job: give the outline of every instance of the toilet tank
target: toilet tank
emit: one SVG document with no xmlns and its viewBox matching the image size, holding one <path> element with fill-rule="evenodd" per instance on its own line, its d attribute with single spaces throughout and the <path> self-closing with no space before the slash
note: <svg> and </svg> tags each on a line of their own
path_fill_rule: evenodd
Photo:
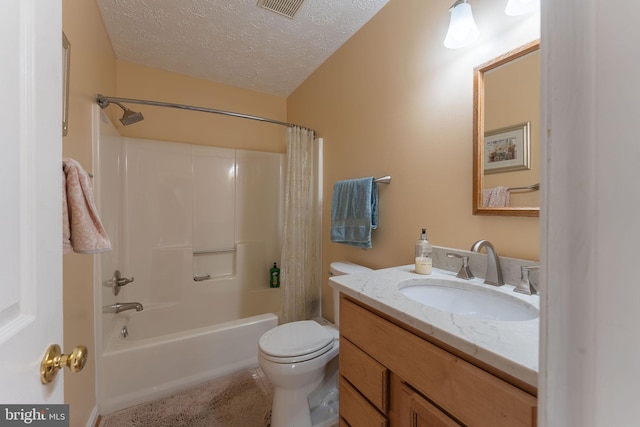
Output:
<svg viewBox="0 0 640 427">
<path fill-rule="evenodd" d="M 350 262 L 344 261 L 338 261 L 330 263 L 329 273 L 330 277 L 343 275 L 360 273 L 373 271 L 372 269 L 356 264 Z M 339 291 L 333 287 L 333 296 L 334 318 L 334 324 L 339 327 Z"/>
</svg>

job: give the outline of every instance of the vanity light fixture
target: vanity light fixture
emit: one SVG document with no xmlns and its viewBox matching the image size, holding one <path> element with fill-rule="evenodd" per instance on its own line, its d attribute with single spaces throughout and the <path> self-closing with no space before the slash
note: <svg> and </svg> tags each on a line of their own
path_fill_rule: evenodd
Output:
<svg viewBox="0 0 640 427">
<path fill-rule="evenodd" d="M 523 15 L 534 11 L 539 9 L 540 5 L 540 0 L 508 0 L 505 10 L 506 15 L 513 16 Z"/>
<path fill-rule="evenodd" d="M 461 48 L 475 41 L 479 35 L 479 31 L 475 23 L 472 13 L 471 7 L 467 0 L 457 0 L 451 7 L 449 11 L 451 15 L 449 27 L 446 37 L 444 41 L 444 46 L 451 49 Z"/>
</svg>

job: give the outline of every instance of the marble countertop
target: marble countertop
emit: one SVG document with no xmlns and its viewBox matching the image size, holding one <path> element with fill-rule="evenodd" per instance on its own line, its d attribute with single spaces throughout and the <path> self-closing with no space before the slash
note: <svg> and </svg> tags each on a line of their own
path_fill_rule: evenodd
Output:
<svg viewBox="0 0 640 427">
<path fill-rule="evenodd" d="M 503 321 L 479 319 L 453 314 L 423 305 L 403 295 L 398 288 L 398 283 L 403 280 L 421 278 L 436 278 L 460 281 L 454 272 L 434 268 L 432 275 L 426 276 L 415 274 L 413 265 L 390 268 L 363 273 L 330 277 L 330 285 L 345 294 L 402 322 L 495 368 L 532 386 L 537 387 L 539 337 L 539 318 L 525 321 Z M 513 292 L 514 286 L 508 284 L 500 287 L 485 285 L 480 277 L 463 282 L 503 292 L 527 302 L 539 309 L 540 303 L 538 295 L 529 296 Z"/>
</svg>

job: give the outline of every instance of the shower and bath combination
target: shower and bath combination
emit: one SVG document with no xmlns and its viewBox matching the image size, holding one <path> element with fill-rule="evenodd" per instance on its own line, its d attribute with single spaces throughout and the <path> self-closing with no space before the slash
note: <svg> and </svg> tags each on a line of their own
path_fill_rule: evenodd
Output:
<svg viewBox="0 0 640 427">
<path fill-rule="evenodd" d="M 143 116 L 126 108 L 132 103 L 212 113 L 276 124 L 292 128 L 301 126 L 255 116 L 177 104 L 97 95 L 93 118 L 98 130 L 94 141 L 98 172 L 95 181 L 102 206 L 109 206 L 105 211 L 122 250 L 101 257 L 94 282 L 98 286 L 114 265 L 124 262 L 128 271 L 136 271 L 137 285 L 123 288 L 125 301 L 139 301 L 143 304 L 116 302 L 111 289 L 100 292 L 96 301 L 96 324 L 102 335 L 97 344 L 98 360 L 98 400 L 101 411 L 108 414 L 243 369 L 257 366 L 258 340 L 265 332 L 277 326 L 282 291 L 263 288 L 261 279 L 262 257 L 276 260 L 280 255 L 279 234 L 282 218 L 280 203 L 284 201 L 284 154 L 217 147 L 196 146 L 182 142 L 147 140 L 122 136 L 103 113 L 110 104 L 117 104 L 124 112 L 120 121 L 125 126 L 139 122 Z M 208 208 L 200 194 L 210 188 L 200 188 L 215 178 L 218 168 L 228 178 L 229 164 L 233 165 L 234 179 L 218 189 L 229 189 L 229 199 L 212 207 L 233 206 L 233 213 L 245 212 L 234 219 L 232 244 L 237 250 L 232 254 L 218 254 L 212 262 L 209 255 L 194 255 L 193 228 L 194 200 L 201 200 L 197 213 Z M 177 213 L 164 208 L 167 204 L 186 215 L 181 232 L 159 243 L 155 237 L 161 234 L 163 225 Z M 246 240 L 258 224 L 266 241 Z M 192 280 L 204 276 L 210 263 L 216 266 L 208 280 Z M 184 364 L 184 348 L 197 349 L 189 352 L 189 364 Z M 137 197 L 145 187 L 150 199 Z M 148 124 L 153 110 L 144 114 Z M 194 163 L 200 174 L 194 179 Z M 261 179 L 254 183 L 258 171 Z"/>
</svg>

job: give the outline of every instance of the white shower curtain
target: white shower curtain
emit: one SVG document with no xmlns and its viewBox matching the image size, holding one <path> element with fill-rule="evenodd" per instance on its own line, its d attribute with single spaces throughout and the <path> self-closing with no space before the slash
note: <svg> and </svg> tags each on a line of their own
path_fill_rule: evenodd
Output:
<svg viewBox="0 0 640 427">
<path fill-rule="evenodd" d="M 317 192 L 314 182 L 314 132 L 297 127 L 288 128 L 287 139 L 287 168 L 284 217 L 284 240 L 281 263 L 281 279 L 284 296 L 282 315 L 283 323 L 313 318 L 320 315 L 320 300 L 321 288 L 318 276 L 320 260 L 320 232 L 318 226 L 318 211 L 316 203 Z"/>
</svg>

